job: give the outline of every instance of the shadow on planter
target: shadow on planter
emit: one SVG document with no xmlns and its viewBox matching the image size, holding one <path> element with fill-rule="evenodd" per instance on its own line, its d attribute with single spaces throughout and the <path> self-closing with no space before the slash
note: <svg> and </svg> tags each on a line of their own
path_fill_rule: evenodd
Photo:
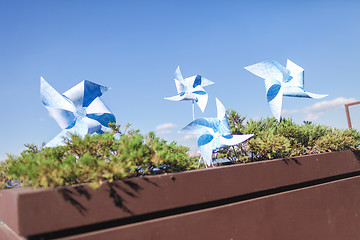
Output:
<svg viewBox="0 0 360 240">
<path fill-rule="evenodd" d="M 126 201 L 122 196 L 121 198 L 121 193 L 134 198 L 138 198 L 137 194 L 143 189 L 140 185 L 130 180 L 123 180 L 122 182 L 128 186 L 134 192 L 132 192 L 121 186 L 118 182 L 106 183 L 103 185 L 107 186 L 110 199 L 113 199 L 114 206 L 121 208 L 125 212 L 133 215 L 133 212 L 125 206 Z M 77 200 L 79 197 L 83 197 L 87 200 L 91 200 L 92 195 L 87 187 L 83 186 L 76 186 L 72 189 L 64 188 L 59 189 L 59 193 L 63 196 L 64 200 L 68 202 L 79 211 L 79 214 L 86 215 L 87 209 L 82 203 L 81 201 Z M 152 182 L 148 179 L 144 178 L 145 181 L 152 183 L 155 187 L 157 184 Z"/>
</svg>

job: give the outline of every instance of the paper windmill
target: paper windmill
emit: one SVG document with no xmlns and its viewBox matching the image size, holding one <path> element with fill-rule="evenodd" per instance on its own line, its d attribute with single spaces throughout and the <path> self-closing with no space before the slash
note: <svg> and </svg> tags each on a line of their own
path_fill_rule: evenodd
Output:
<svg viewBox="0 0 360 240">
<path fill-rule="evenodd" d="M 81 82 L 61 95 L 41 77 L 40 83 L 41 93 L 41 98 L 42 102 L 48 110 L 50 115 L 56 120 L 59 126 L 63 129 L 56 137 L 46 144 L 46 147 L 52 147 L 62 145 L 64 144 L 63 137 L 67 135 L 67 133 L 75 133 L 83 137 L 87 134 L 100 133 L 109 130 L 108 125 L 111 122 L 116 122 L 115 116 L 110 111 L 101 100 L 99 97 L 108 90 L 108 88 L 86 80 Z"/>
<path fill-rule="evenodd" d="M 197 75 L 183 79 L 179 66 L 178 66 L 175 72 L 174 78 L 178 94 L 178 95 L 171 97 L 165 98 L 165 99 L 174 101 L 178 101 L 189 100 L 197 103 L 202 112 L 204 112 L 208 99 L 208 95 L 203 88 L 204 87 L 215 83 L 199 75 Z M 193 111 L 194 114 L 194 108 Z"/>
<path fill-rule="evenodd" d="M 181 133 L 196 134 L 198 135 L 198 146 L 201 154 L 204 159 L 205 163 L 209 166 L 212 161 L 212 155 L 213 151 L 219 149 L 223 147 L 236 145 L 241 143 L 253 136 L 253 134 L 239 135 L 231 135 L 229 124 L 227 119 L 226 112 L 224 105 L 216 98 L 217 110 L 217 118 L 200 118 L 193 121 L 181 130 L 180 131 Z"/>
<path fill-rule="evenodd" d="M 281 65 L 275 61 L 266 61 L 246 67 L 245 69 L 258 76 L 265 79 L 265 83 L 267 99 L 272 113 L 275 118 L 280 121 L 282 102 L 283 96 L 294 97 L 310 98 L 319 99 L 328 96 L 327 94 L 316 94 L 304 91 L 304 69 L 287 59 L 287 64 L 286 68 Z"/>
</svg>

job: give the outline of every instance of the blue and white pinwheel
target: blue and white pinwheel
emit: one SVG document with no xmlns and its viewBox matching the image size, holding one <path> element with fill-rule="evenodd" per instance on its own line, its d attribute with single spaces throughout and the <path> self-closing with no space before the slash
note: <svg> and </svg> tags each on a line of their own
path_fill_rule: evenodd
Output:
<svg viewBox="0 0 360 240">
<path fill-rule="evenodd" d="M 282 65 L 275 61 L 265 61 L 260 63 L 245 67 L 245 69 L 258 76 L 265 79 L 265 85 L 267 98 L 272 114 L 279 122 L 280 120 L 283 96 L 294 97 L 308 98 L 319 99 L 328 96 L 327 94 L 316 94 L 308 92 L 304 90 L 304 69 L 287 59 L 287 65 L 285 69 Z"/>
<path fill-rule="evenodd" d="M 193 121 L 181 130 L 180 131 L 181 133 L 194 134 L 198 134 L 198 146 L 201 154 L 205 162 L 209 166 L 212 161 L 212 155 L 213 151 L 227 146 L 233 146 L 241 143 L 245 141 L 255 134 L 235 135 L 231 135 L 229 124 L 227 119 L 226 112 L 224 105 L 216 98 L 217 110 L 217 118 L 200 118 Z"/>
<path fill-rule="evenodd" d="M 178 95 L 172 97 L 168 97 L 164 99 L 175 101 L 180 101 L 189 100 L 193 102 L 197 103 L 202 112 L 204 112 L 208 99 L 208 95 L 203 88 L 204 87 L 215 83 L 199 75 L 195 75 L 191 77 L 184 79 L 181 74 L 179 66 L 178 66 L 175 72 L 174 78 L 178 94 Z M 193 108 L 193 116 L 194 114 L 194 106 Z"/>
<path fill-rule="evenodd" d="M 59 146 L 64 144 L 64 138 L 69 133 L 77 134 L 83 137 L 87 134 L 98 133 L 102 133 L 109 130 L 108 125 L 111 122 L 116 122 L 115 117 L 105 105 L 100 98 L 101 95 L 108 90 L 108 88 L 94 83 L 87 80 L 81 82 L 61 95 L 54 88 L 41 77 L 40 84 L 41 98 L 42 102 L 48 110 L 50 115 L 55 119 L 59 126 L 63 129 L 57 136 L 47 143 L 45 147 L 50 147 Z"/>
</svg>

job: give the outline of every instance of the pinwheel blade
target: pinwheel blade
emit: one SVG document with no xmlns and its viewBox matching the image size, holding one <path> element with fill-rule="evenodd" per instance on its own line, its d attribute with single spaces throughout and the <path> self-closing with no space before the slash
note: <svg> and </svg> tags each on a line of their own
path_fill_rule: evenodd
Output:
<svg viewBox="0 0 360 240">
<path fill-rule="evenodd" d="M 46 107 L 48 111 L 50 116 L 55 119 L 55 120 L 62 129 L 68 128 L 75 120 L 75 118 L 76 118 L 74 113 L 66 110 L 53 108 L 45 106 Z"/>
<path fill-rule="evenodd" d="M 230 127 L 228 121 L 228 120 L 229 119 L 225 118 L 220 121 L 220 122 L 217 126 L 217 131 L 222 135 L 230 135 L 231 133 Z"/>
<path fill-rule="evenodd" d="M 264 79 L 275 79 L 279 81 L 281 81 L 289 79 L 290 75 L 290 71 L 282 66 L 282 65 L 275 61 L 265 61 L 260 63 L 259 63 L 245 67 L 245 69 L 254 74 Z"/>
<path fill-rule="evenodd" d="M 253 136 L 255 135 L 253 134 L 246 134 L 242 135 L 235 135 L 221 136 L 219 140 L 220 144 L 227 146 L 232 146 L 237 145 L 247 140 Z"/>
<path fill-rule="evenodd" d="M 206 94 L 196 94 L 197 99 L 197 101 L 198 99 L 197 104 L 202 112 L 204 112 L 205 109 L 207 104 L 208 98 L 208 94 L 204 92 Z"/>
<path fill-rule="evenodd" d="M 291 60 L 287 59 L 287 63 L 286 68 L 287 69 L 289 70 L 291 74 L 298 74 L 304 72 L 304 69 L 293 62 Z"/>
<path fill-rule="evenodd" d="M 109 125 L 109 123 L 116 123 L 116 119 L 114 115 L 110 113 L 99 113 L 95 114 L 87 114 L 86 117 L 96 121 L 100 124 L 105 127 L 108 127 Z"/>
<path fill-rule="evenodd" d="M 74 103 L 78 108 L 81 107 L 88 107 L 92 102 L 92 101 L 98 97 L 102 96 L 109 88 L 92 82 L 87 80 L 84 80 L 75 86 L 64 93 L 62 94 L 64 95 Z"/>
<path fill-rule="evenodd" d="M 84 120 L 80 120 L 76 122 L 76 124 L 70 129 L 65 129 L 62 131 L 54 138 L 45 145 L 45 147 L 52 147 L 61 146 L 65 145 L 64 138 L 69 137 L 70 133 L 73 134 L 77 134 L 82 137 L 84 137 L 88 132 L 88 127 L 85 121 Z"/>
<path fill-rule="evenodd" d="M 81 82 L 70 89 L 63 93 L 63 95 L 73 103 L 76 107 L 77 108 L 81 108 L 83 107 L 84 95 L 84 81 Z"/>
<path fill-rule="evenodd" d="M 40 87 L 41 99 L 44 105 L 48 107 L 54 108 L 61 109 L 73 112 L 77 110 L 76 109 L 75 107 L 71 102 L 67 100 L 52 87 L 45 79 L 41 77 L 40 82 Z"/>
<path fill-rule="evenodd" d="M 184 80 L 187 86 L 192 86 L 190 87 L 194 88 L 198 86 L 201 86 L 201 76 L 199 75 L 195 75 L 190 77 L 189 77 Z"/>
<path fill-rule="evenodd" d="M 199 146 L 199 150 L 204 160 L 206 165 L 209 166 L 210 166 L 212 161 L 212 157 L 213 149 L 211 143 L 210 143 L 203 145 Z"/>
<path fill-rule="evenodd" d="M 216 98 L 217 114 L 217 118 L 220 120 L 224 119 L 225 117 L 226 119 L 226 110 L 223 104 Z"/>
<path fill-rule="evenodd" d="M 177 87 L 177 92 L 178 94 L 182 94 L 186 92 L 187 91 L 187 87 L 181 82 L 175 79 L 174 82 L 175 80 L 176 89 Z"/>
<path fill-rule="evenodd" d="M 76 112 L 76 108 L 71 102 L 66 99 L 53 88 L 45 79 L 41 77 L 40 82 L 40 88 L 41 98 L 42 102 L 49 112 L 50 116 L 52 116 L 57 122 L 60 127 L 64 129 L 70 125 L 74 121 L 75 117 L 74 112 Z"/>
<path fill-rule="evenodd" d="M 181 95 L 183 96 L 178 95 L 171 97 L 167 97 L 163 99 L 174 101 L 180 101 L 185 99 L 186 95 Z"/>
<path fill-rule="evenodd" d="M 204 112 L 205 109 L 208 101 L 208 95 L 201 86 L 196 86 L 198 87 L 194 88 L 192 93 L 195 95 L 197 101 L 196 101 L 198 105 L 202 112 Z"/>
<path fill-rule="evenodd" d="M 287 82 L 291 81 L 292 77 L 290 75 L 290 71 L 275 61 L 266 61 L 246 67 L 245 69 L 258 76 L 265 79 L 265 84 L 267 100 L 269 104 L 272 113 L 275 118 L 280 121 L 282 102 L 283 95 L 283 91 L 282 84 L 286 84 Z"/>
<path fill-rule="evenodd" d="M 308 92 L 301 90 L 296 89 L 296 91 L 292 91 L 295 89 L 290 89 L 286 88 L 286 89 L 284 87 L 284 96 L 289 97 L 296 97 L 305 98 L 320 99 L 325 97 L 329 95 L 325 94 L 317 94 Z M 285 92 L 286 91 L 286 94 Z"/>
<path fill-rule="evenodd" d="M 182 96 L 187 90 L 186 83 L 183 78 L 180 70 L 179 65 L 176 70 L 174 75 L 174 79 L 176 86 L 178 94 L 180 94 Z"/>
<path fill-rule="evenodd" d="M 198 138 L 198 146 L 202 146 L 210 143 L 214 138 L 214 136 L 212 134 L 207 133 L 200 135 Z"/>
<path fill-rule="evenodd" d="M 327 94 L 317 94 L 308 92 L 304 92 L 311 98 L 316 99 L 320 99 L 325 97 L 329 95 Z"/>
<path fill-rule="evenodd" d="M 68 131 L 73 134 L 76 134 L 82 137 L 84 137 L 87 133 L 88 135 L 88 126 L 84 118 L 78 118 L 73 128 L 69 129 Z"/>
<path fill-rule="evenodd" d="M 64 130 L 62 131 L 55 137 L 47 143 L 44 147 L 52 147 L 61 146 L 65 145 L 64 139 L 65 137 L 69 137 L 68 132 L 68 130 Z"/>
<path fill-rule="evenodd" d="M 215 83 L 199 75 L 195 75 L 190 77 L 189 77 L 185 79 L 185 81 L 186 85 L 191 86 L 194 88 L 198 86 L 205 87 L 213 84 Z"/>
<path fill-rule="evenodd" d="M 86 109 L 86 117 L 84 117 L 89 129 L 89 134 L 96 133 L 102 133 L 105 131 L 109 131 L 109 123 L 116 123 L 116 118 L 98 96 Z"/>
<path fill-rule="evenodd" d="M 268 89 L 267 94 L 267 100 L 269 104 L 271 111 L 273 115 L 277 120 L 278 121 L 280 121 L 281 112 L 283 95 L 283 88 L 278 84 L 274 84 Z"/>
<path fill-rule="evenodd" d="M 284 86 L 283 89 L 283 96 L 292 97 L 311 98 L 310 97 L 302 88 L 296 87 Z"/>
<path fill-rule="evenodd" d="M 288 59 L 287 62 L 287 67 L 286 67 L 290 72 L 292 77 L 293 77 L 290 81 L 285 84 L 284 85 L 284 96 L 295 97 L 309 98 L 318 99 L 328 96 L 327 94 L 316 94 L 304 91 L 304 69 L 294 63 Z"/>
<path fill-rule="evenodd" d="M 180 133 L 193 134 L 198 134 L 198 135 L 204 132 L 205 131 L 208 131 L 213 132 L 214 127 L 215 129 L 214 121 L 215 123 L 215 119 L 213 118 L 198 118 L 190 123 L 178 132 Z M 204 129 L 205 127 L 205 130 Z"/>
<path fill-rule="evenodd" d="M 115 117 L 101 100 L 98 96 L 86 109 L 86 116 L 89 122 L 88 124 L 89 128 L 89 133 L 91 133 L 95 132 L 99 133 L 100 130 L 102 126 L 107 128 L 110 122 L 115 123 L 116 123 L 116 119 Z M 89 120 L 91 119 L 92 121 Z"/>
<path fill-rule="evenodd" d="M 290 76 L 293 78 L 285 84 L 284 87 L 298 87 L 302 89 L 304 89 L 304 69 L 294 63 L 288 59 L 286 68 L 290 71 Z"/>
<path fill-rule="evenodd" d="M 98 133 L 102 133 L 102 126 L 105 124 L 101 124 L 101 118 L 100 121 L 97 119 L 96 120 L 96 116 L 93 116 L 89 117 L 84 117 L 83 120 L 86 124 L 88 129 L 88 134 Z"/>
<path fill-rule="evenodd" d="M 201 86 L 204 87 L 214 84 L 215 83 L 201 76 Z"/>
<path fill-rule="evenodd" d="M 175 80 L 181 82 L 179 83 L 185 84 L 185 82 L 181 73 L 180 68 L 179 66 L 178 66 L 175 72 L 174 77 Z"/>
<path fill-rule="evenodd" d="M 99 97 L 96 97 L 93 102 L 86 108 L 86 112 L 87 114 L 104 113 L 111 113 L 111 112 Z"/>
<path fill-rule="evenodd" d="M 325 97 L 329 95 L 325 94 L 318 94 L 307 92 L 300 88 L 296 87 L 283 87 L 283 96 L 290 97 L 310 98 L 316 99 L 320 99 Z"/>
</svg>

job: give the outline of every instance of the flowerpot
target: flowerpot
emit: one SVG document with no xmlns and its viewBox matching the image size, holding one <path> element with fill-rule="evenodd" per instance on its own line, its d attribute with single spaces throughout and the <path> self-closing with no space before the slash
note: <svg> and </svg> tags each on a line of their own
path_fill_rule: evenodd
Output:
<svg viewBox="0 0 360 240">
<path fill-rule="evenodd" d="M 357 239 L 360 233 L 360 168 L 358 152 L 345 151 L 234 165 L 176 173 L 128 179 L 111 183 L 104 183 L 97 191 L 85 184 L 65 187 L 47 188 L 18 188 L 0 191 L 0 219 L 4 222 L 0 226 L 0 239 L 11 236 L 16 239 L 189 239 Z"/>
</svg>

